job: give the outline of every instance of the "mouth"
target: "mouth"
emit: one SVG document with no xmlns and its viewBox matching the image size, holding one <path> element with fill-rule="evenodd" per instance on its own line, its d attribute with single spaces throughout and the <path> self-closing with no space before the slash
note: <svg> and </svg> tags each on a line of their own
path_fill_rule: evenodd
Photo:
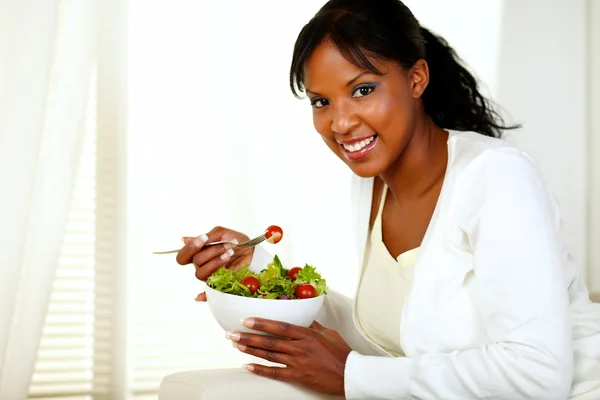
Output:
<svg viewBox="0 0 600 400">
<path fill-rule="evenodd" d="M 346 158 L 352 161 L 356 161 L 361 159 L 367 156 L 376 145 L 378 136 L 377 134 L 370 137 L 347 142 L 343 142 L 339 144 Z"/>
</svg>

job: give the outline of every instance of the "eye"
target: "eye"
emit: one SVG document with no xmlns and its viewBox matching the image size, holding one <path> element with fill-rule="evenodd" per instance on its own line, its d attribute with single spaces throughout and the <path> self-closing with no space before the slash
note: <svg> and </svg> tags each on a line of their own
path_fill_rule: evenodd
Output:
<svg viewBox="0 0 600 400">
<path fill-rule="evenodd" d="M 320 98 L 316 98 L 311 100 L 311 106 L 313 106 L 315 108 L 321 108 L 329 104 L 329 101 L 325 99 Z"/>
<path fill-rule="evenodd" d="M 372 84 L 363 84 L 359 86 L 358 86 L 353 90 L 352 95 L 353 98 L 358 98 L 363 97 L 368 95 L 374 91 L 376 87 L 376 85 Z"/>
</svg>

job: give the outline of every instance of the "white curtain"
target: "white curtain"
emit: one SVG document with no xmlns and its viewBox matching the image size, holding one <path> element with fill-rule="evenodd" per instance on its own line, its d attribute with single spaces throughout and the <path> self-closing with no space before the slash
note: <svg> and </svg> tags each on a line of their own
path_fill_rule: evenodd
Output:
<svg viewBox="0 0 600 400">
<path fill-rule="evenodd" d="M 0 399 L 21 399 L 26 397 L 32 373 L 53 278 L 65 229 L 74 176 L 81 148 L 84 117 L 94 56 L 95 34 L 93 0 L 1 0 L 0 5 L 0 279 Z"/>
</svg>

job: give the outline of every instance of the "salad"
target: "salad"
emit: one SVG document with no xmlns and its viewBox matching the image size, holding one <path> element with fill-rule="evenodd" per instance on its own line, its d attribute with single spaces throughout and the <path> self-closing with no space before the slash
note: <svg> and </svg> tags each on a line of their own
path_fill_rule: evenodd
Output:
<svg viewBox="0 0 600 400">
<path fill-rule="evenodd" d="M 313 266 L 307 264 L 303 267 L 296 267 L 289 269 L 284 268 L 279 258 L 275 255 L 274 260 L 264 269 L 259 273 L 254 273 L 246 266 L 235 271 L 222 267 L 207 279 L 207 285 L 213 289 L 222 292 L 245 297 L 288 300 L 313 298 L 325 294 L 327 289 L 326 282 Z"/>
</svg>

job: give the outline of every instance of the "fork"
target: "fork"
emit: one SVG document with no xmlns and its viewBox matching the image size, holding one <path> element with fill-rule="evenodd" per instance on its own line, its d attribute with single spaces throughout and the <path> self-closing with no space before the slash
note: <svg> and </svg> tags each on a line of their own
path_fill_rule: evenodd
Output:
<svg viewBox="0 0 600 400">
<path fill-rule="evenodd" d="M 241 243 L 237 244 L 230 241 L 222 241 L 207 243 L 203 246 L 210 246 L 222 244 L 230 244 L 234 246 L 241 247 L 254 247 L 266 240 L 266 233 L 256 237 L 246 242 Z M 153 252 L 153 254 L 170 254 L 177 253 L 181 250 L 179 249 L 175 250 L 163 251 Z"/>
</svg>

